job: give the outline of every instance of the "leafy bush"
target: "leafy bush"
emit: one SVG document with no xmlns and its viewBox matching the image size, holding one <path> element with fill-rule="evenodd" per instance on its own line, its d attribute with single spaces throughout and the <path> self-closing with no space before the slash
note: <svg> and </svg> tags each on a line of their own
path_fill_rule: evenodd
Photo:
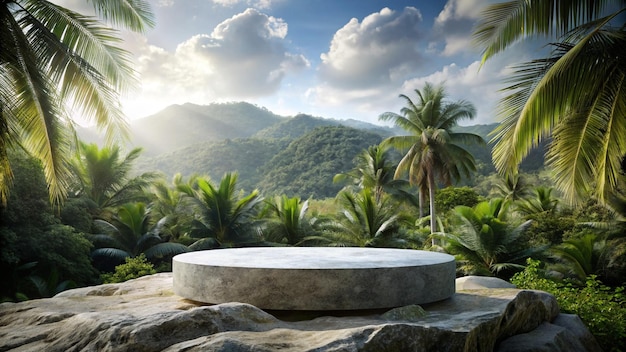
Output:
<svg viewBox="0 0 626 352">
<path fill-rule="evenodd" d="M 547 279 L 541 275 L 539 267 L 540 261 L 529 259 L 525 270 L 513 276 L 511 282 L 521 289 L 532 289 L 545 291 L 555 296 L 563 313 L 577 314 L 587 326 L 605 351 L 621 351 L 626 350 L 626 298 L 623 287 L 613 289 L 604 285 L 593 275 L 588 276 L 585 287 L 577 287 L 568 283 L 560 283 Z"/>
<path fill-rule="evenodd" d="M 134 258 L 128 257 L 125 260 L 125 264 L 122 264 L 115 267 L 115 272 L 102 274 L 103 283 L 118 283 L 123 282 L 143 276 L 155 274 L 156 272 L 152 263 L 148 262 L 144 254 L 142 254 Z"/>
</svg>

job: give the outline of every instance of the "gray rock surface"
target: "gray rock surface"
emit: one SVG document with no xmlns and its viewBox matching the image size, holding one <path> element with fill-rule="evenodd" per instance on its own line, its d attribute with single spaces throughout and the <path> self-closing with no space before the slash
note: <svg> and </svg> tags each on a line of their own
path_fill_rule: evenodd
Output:
<svg viewBox="0 0 626 352">
<path fill-rule="evenodd" d="M 413 314 L 415 306 L 403 310 L 409 313 L 405 318 L 400 314 L 385 318 L 384 311 L 340 312 L 324 312 L 303 318 L 276 311 L 266 312 L 248 304 L 230 303 L 208 306 L 181 298 L 172 292 L 172 275 L 164 273 L 145 277 L 123 283 L 97 286 L 66 291 L 53 298 L 0 305 L 0 351 L 224 351 L 495 351 L 595 351 L 600 349 L 577 317 L 561 315 L 554 297 L 544 292 L 512 289 L 491 289 L 460 291 L 448 300 L 422 306 L 427 314 Z"/>
<path fill-rule="evenodd" d="M 456 279 L 456 291 L 469 290 L 485 289 L 504 288 L 515 288 L 515 285 L 501 279 L 493 277 L 475 276 L 464 276 Z"/>
</svg>

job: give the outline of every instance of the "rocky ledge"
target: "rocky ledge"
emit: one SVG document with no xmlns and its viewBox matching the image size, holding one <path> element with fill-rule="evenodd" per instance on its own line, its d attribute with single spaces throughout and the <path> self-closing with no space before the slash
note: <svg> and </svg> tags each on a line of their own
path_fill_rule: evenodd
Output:
<svg viewBox="0 0 626 352">
<path fill-rule="evenodd" d="M 497 279 L 471 278 L 457 279 L 457 292 L 451 299 L 422 306 L 408 306 L 386 311 L 316 312 L 266 312 L 248 304 L 230 303 L 209 306 L 183 299 L 172 292 L 172 274 L 162 273 L 118 284 L 109 284 L 66 291 L 53 298 L 0 304 L 0 351 L 294 351 L 582 351 L 600 351 L 596 341 L 577 316 L 561 314 L 554 297 L 544 292 L 506 288 L 508 284 Z"/>
</svg>

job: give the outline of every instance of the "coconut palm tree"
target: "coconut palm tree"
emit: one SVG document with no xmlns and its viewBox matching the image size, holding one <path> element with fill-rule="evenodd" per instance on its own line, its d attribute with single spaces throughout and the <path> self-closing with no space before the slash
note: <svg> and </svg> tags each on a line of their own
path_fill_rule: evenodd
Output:
<svg viewBox="0 0 626 352">
<path fill-rule="evenodd" d="M 514 74 L 506 81 L 510 84 L 506 89 L 510 94 L 501 100 L 498 115 L 504 120 L 494 132 L 495 145 L 493 155 L 495 166 L 501 173 L 514 172 L 526 155 L 544 139 L 550 138 L 546 163 L 554 169 L 556 184 L 567 202 L 583 199 L 591 193 L 601 201 L 617 186 L 622 158 L 626 153 L 626 29 L 624 21 L 626 0 L 574 1 L 548 0 L 516 0 L 492 5 L 486 8 L 474 32 L 475 40 L 483 49 L 483 63 L 519 40 L 545 35 L 557 40 L 549 57 L 517 65 Z"/>
<path fill-rule="evenodd" d="M 227 173 L 221 180 L 217 188 L 208 178 L 196 177 L 190 179 L 188 183 L 181 183 L 176 187 L 180 191 L 186 193 L 189 206 L 195 215 L 190 236 L 197 238 L 208 238 L 220 246 L 238 246 L 258 242 L 260 238 L 255 222 L 262 199 L 256 189 L 246 195 L 236 191 L 237 174 Z M 195 249 L 199 248 L 191 246 Z"/>
<path fill-rule="evenodd" d="M 523 268 L 522 263 L 530 256 L 544 250 L 544 247 L 519 250 L 515 248 L 516 242 L 532 222 L 529 220 L 515 226 L 507 221 L 508 203 L 500 198 L 495 198 L 489 201 L 482 202 L 473 207 L 459 206 L 455 208 L 457 224 L 451 233 L 440 233 L 434 235 L 445 242 L 445 250 L 456 256 L 458 261 L 461 265 L 459 269 L 465 274 L 472 274 L 492 276 L 497 274 L 504 269 L 518 269 Z"/>
<path fill-rule="evenodd" d="M 155 172 L 148 172 L 136 177 L 131 177 L 131 173 L 134 162 L 141 153 L 142 148 L 135 148 L 122 158 L 120 147 L 116 145 L 100 148 L 95 144 L 88 144 L 80 142 L 77 156 L 71 161 L 71 169 L 75 177 L 76 183 L 70 188 L 73 196 L 83 196 L 91 200 L 97 207 L 99 213 L 94 216 L 106 219 L 113 213 L 115 208 L 127 203 L 137 201 L 146 201 L 146 191 L 158 176 Z"/>
<path fill-rule="evenodd" d="M 408 132 L 410 135 L 389 137 L 380 144 L 384 145 L 390 145 L 406 154 L 401 160 L 395 172 L 394 178 L 398 179 L 408 172 L 409 182 L 419 188 L 422 195 L 428 190 L 430 204 L 431 226 L 431 232 L 436 232 L 435 193 L 438 181 L 447 186 L 458 180 L 463 176 L 469 177 L 471 172 L 476 170 L 474 158 L 467 150 L 462 147 L 460 143 L 471 143 L 484 144 L 484 140 L 477 134 L 456 132 L 452 129 L 457 126 L 460 120 L 473 118 L 475 114 L 475 107 L 470 103 L 465 101 L 449 102 L 445 101 L 445 91 L 443 85 L 433 86 L 427 82 L 422 90 L 415 90 L 418 99 L 415 103 L 406 95 L 399 95 L 406 103 L 400 114 L 389 112 L 380 115 L 379 119 L 385 121 L 391 121 Z"/>
<path fill-rule="evenodd" d="M 108 141 L 125 133 L 126 123 L 119 105 L 119 97 L 136 83 L 128 52 L 120 48 L 120 34 L 94 17 L 85 16 L 48 1 L 13 0 L 0 2 L 0 101 L 0 200 L 4 200 L 11 180 L 11 169 L 7 156 L 7 149 L 20 146 L 42 162 L 52 201 L 59 203 L 66 196 L 68 172 L 66 161 L 69 154 L 69 137 L 68 128 L 72 121 L 65 108 L 79 112 L 82 117 L 105 129 Z M 153 18 L 148 1 L 106 0 L 91 1 L 97 14 L 105 22 L 121 28 L 142 32 L 153 25 Z"/>
</svg>

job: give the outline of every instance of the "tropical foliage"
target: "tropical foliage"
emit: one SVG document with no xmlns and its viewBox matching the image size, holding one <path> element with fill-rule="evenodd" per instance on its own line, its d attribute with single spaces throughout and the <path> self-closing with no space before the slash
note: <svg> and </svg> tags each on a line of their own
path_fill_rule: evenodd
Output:
<svg viewBox="0 0 626 352">
<path fill-rule="evenodd" d="M 473 207 L 459 206 L 455 208 L 458 222 L 451 233 L 443 233 L 435 235 L 442 240 L 446 251 L 455 255 L 460 264 L 459 270 L 464 274 L 486 275 L 488 276 L 500 274 L 504 269 L 515 270 L 521 269 L 526 258 L 542 250 L 541 248 L 526 249 L 521 246 L 517 242 L 522 234 L 530 225 L 530 220 L 517 225 L 507 222 L 507 203 L 502 199 L 497 198 L 489 201 L 484 201 Z"/>
<path fill-rule="evenodd" d="M 555 296 L 562 311 L 566 313 L 578 315 L 593 334 L 601 346 L 605 351 L 621 351 L 626 349 L 626 299 L 624 287 L 612 289 L 604 285 L 593 275 L 588 276 L 583 287 L 573 286 L 565 283 L 561 283 L 548 279 L 540 267 L 541 261 L 529 259 L 526 268 L 522 272 L 515 274 L 511 280 L 518 288 L 540 290 L 548 292 Z"/>
<path fill-rule="evenodd" d="M 115 273 L 106 273 L 102 275 L 103 283 L 118 283 L 148 275 L 155 274 L 156 272 L 152 263 L 148 262 L 144 254 L 138 256 L 133 258 L 129 257 L 125 258 L 125 263 L 115 267 Z"/>
<path fill-rule="evenodd" d="M 604 256 L 606 248 L 606 242 L 602 240 L 595 234 L 591 233 L 578 238 L 567 239 L 560 244 L 551 248 L 551 255 L 557 260 L 557 264 L 551 265 L 550 269 L 561 273 L 565 277 L 571 279 L 580 284 L 584 284 L 588 276 L 593 275 L 601 275 Z"/>
<path fill-rule="evenodd" d="M 164 241 L 153 229 L 148 211 L 144 203 L 138 202 L 123 205 L 118 208 L 117 213 L 111 221 L 99 220 L 94 221 L 103 232 L 91 237 L 97 248 L 92 252 L 92 256 L 101 269 L 110 269 L 111 265 L 123 263 L 126 258 L 144 255 L 153 262 L 165 258 L 170 258 L 175 255 L 189 251 L 187 247 L 178 243 Z"/>
<path fill-rule="evenodd" d="M 509 95 L 502 99 L 498 114 L 503 120 L 495 133 L 494 164 L 502 173 L 513 173 L 522 159 L 543 140 L 551 138 L 546 162 L 555 171 L 555 182 L 567 201 L 582 199 L 590 194 L 602 201 L 617 187 L 622 159 L 626 153 L 626 98 L 625 90 L 626 66 L 626 28 L 623 21 L 626 4 L 623 0 L 581 1 L 537 0 L 533 1 L 517 0 L 490 5 L 484 12 L 474 34 L 477 44 L 484 49 L 483 63 L 487 60 L 519 40 L 540 35 L 552 36 L 557 41 L 550 45 L 553 49 L 549 57 L 517 65 L 514 73 L 507 79 Z"/>
<path fill-rule="evenodd" d="M 338 194 L 337 198 L 342 210 L 338 217 L 338 231 L 327 233 L 322 243 L 326 245 L 337 246 L 380 247 L 401 247 L 408 246 L 401 236 L 402 215 L 398 212 L 398 208 L 387 196 L 378 201 L 370 188 L 365 188 L 357 193 L 343 191 Z"/>
<path fill-rule="evenodd" d="M 50 205 L 44 174 L 40 163 L 23 152 L 11 151 L 9 153 L 15 177 L 15 182 L 7 201 L 6 207 L 0 207 L 0 282 L 0 301 L 38 298 L 56 293 L 57 288 L 70 287 L 70 281 L 79 286 L 97 283 L 97 273 L 91 264 L 90 255 L 92 243 L 74 228 L 61 224 Z"/>
<path fill-rule="evenodd" d="M 92 2 L 96 12 L 105 22 L 69 10 L 47 1 L 14 0 L 0 2 L 0 47 L 12 49 L 0 51 L 0 154 L 0 199 L 5 200 L 12 177 L 11 168 L 7 153 L 8 149 L 20 146 L 41 161 L 51 198 L 59 204 L 67 193 L 69 171 L 66 164 L 70 151 L 70 134 L 68 128 L 72 121 L 67 109 L 79 111 L 84 118 L 105 129 L 109 140 L 125 134 L 126 124 L 118 102 L 120 96 L 135 84 L 129 53 L 120 48 L 120 34 L 103 23 L 109 23 L 122 28 L 140 32 L 153 25 L 152 13 L 146 1 L 101 0 Z"/>
</svg>

